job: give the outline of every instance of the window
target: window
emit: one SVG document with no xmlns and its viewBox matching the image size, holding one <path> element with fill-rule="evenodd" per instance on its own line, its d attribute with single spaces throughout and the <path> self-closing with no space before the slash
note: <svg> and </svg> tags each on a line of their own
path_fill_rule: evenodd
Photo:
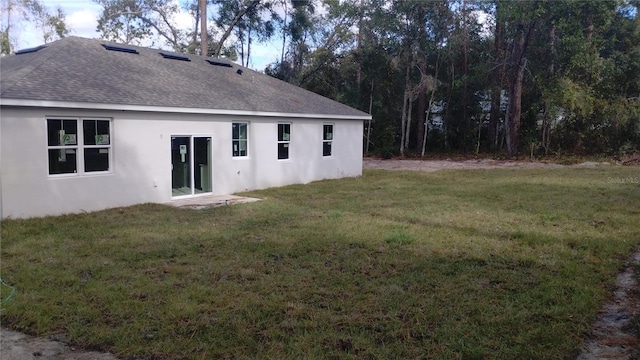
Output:
<svg viewBox="0 0 640 360">
<path fill-rule="evenodd" d="M 55 119 L 47 119 L 48 139 L 49 174 L 64 174 L 77 172 L 77 152 L 78 146 L 77 142 L 78 138 L 77 120 Z"/>
<path fill-rule="evenodd" d="M 324 124 L 323 127 L 323 156 L 327 157 L 332 155 L 332 151 L 333 131 L 333 125 L 331 124 Z"/>
<path fill-rule="evenodd" d="M 84 172 L 109 171 L 110 134 L 109 124 L 109 120 L 83 120 L 84 146 Z"/>
<path fill-rule="evenodd" d="M 279 123 L 278 126 L 278 159 L 289 159 L 290 134 L 290 128 L 291 124 L 285 123 Z"/>
<path fill-rule="evenodd" d="M 98 172 L 110 171 L 110 157 L 111 149 L 110 120 L 88 119 L 47 119 L 49 175 Z"/>
<path fill-rule="evenodd" d="M 244 157 L 248 156 L 247 149 L 247 145 L 248 139 L 247 135 L 248 125 L 247 123 L 232 123 L 232 157 Z"/>
</svg>

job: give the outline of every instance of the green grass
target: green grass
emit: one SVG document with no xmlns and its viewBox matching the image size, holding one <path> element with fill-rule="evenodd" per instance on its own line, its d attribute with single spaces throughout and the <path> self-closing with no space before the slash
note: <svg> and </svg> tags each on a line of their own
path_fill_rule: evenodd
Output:
<svg viewBox="0 0 640 360">
<path fill-rule="evenodd" d="M 565 359 L 574 356 L 589 325 L 612 290 L 616 274 L 640 240 L 640 184 L 615 182 L 610 179 L 638 177 L 638 168 L 608 167 L 588 169 L 443 171 L 434 173 L 367 171 L 362 178 L 335 180 L 248 193 L 263 202 L 200 210 L 183 210 L 160 205 L 145 205 L 80 215 L 2 221 L 1 279 L 18 290 L 1 310 L 2 325 L 37 335 L 60 334 L 77 346 L 110 351 L 124 358 L 168 359 L 261 358 L 348 359 L 352 358 L 515 359 Z"/>
</svg>

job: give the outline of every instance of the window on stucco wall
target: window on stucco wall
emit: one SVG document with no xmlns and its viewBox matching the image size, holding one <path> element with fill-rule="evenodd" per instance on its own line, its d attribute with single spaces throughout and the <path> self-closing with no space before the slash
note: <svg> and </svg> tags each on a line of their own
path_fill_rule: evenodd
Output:
<svg viewBox="0 0 640 360">
<path fill-rule="evenodd" d="M 291 124 L 287 123 L 278 123 L 278 159 L 289 159 L 289 154 L 291 137 Z"/>
<path fill-rule="evenodd" d="M 333 130 L 333 124 L 324 124 L 323 127 L 323 156 L 327 157 L 332 155 Z"/>
<path fill-rule="evenodd" d="M 48 118 L 47 123 L 49 175 L 72 174 L 79 174 L 110 171 L 111 139 L 111 124 L 109 119 L 56 119 Z"/>
<path fill-rule="evenodd" d="M 232 123 L 232 157 L 244 157 L 248 156 L 248 123 Z"/>
</svg>

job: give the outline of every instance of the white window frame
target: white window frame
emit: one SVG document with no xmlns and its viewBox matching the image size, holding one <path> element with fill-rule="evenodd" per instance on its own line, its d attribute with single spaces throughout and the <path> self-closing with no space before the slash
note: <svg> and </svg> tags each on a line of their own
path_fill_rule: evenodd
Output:
<svg viewBox="0 0 640 360">
<path fill-rule="evenodd" d="M 290 160 L 291 158 L 291 139 L 292 127 L 292 123 L 288 122 L 280 122 L 278 123 L 277 124 L 277 145 L 278 149 L 277 154 L 278 160 L 283 161 Z M 280 140 L 280 139 L 279 135 L 280 131 L 279 129 L 281 125 L 288 125 L 289 129 L 288 136 L 289 134 L 289 138 L 287 139 Z M 282 146 L 287 148 L 287 157 L 285 158 L 280 158 L 280 145 L 282 144 L 284 145 Z"/>
<path fill-rule="evenodd" d="M 333 155 L 333 144 L 335 129 L 335 124 L 331 123 L 324 123 L 322 127 L 322 151 L 323 157 L 332 157 Z M 325 135 L 325 126 L 331 126 L 331 138 L 326 140 Z M 330 146 L 330 153 L 327 155 L 325 155 L 324 148 L 325 144 L 327 144 L 327 142 Z"/>
<path fill-rule="evenodd" d="M 96 175 L 109 174 L 113 172 L 113 118 L 91 117 L 63 116 L 45 116 L 45 127 L 47 136 L 46 145 L 47 166 L 46 171 L 49 177 L 54 178 L 84 176 L 92 176 Z M 68 146 L 62 145 L 54 145 L 50 146 L 48 142 L 49 130 L 49 120 L 64 120 L 76 122 L 76 143 Z M 49 169 L 49 150 L 59 150 L 62 149 L 73 149 L 76 153 L 76 171 L 73 173 L 50 174 Z M 109 125 L 109 144 L 84 145 L 84 120 L 103 121 L 108 121 Z M 108 170 L 104 171 L 86 171 L 85 166 L 85 149 L 108 149 Z"/>
<path fill-rule="evenodd" d="M 249 158 L 249 133 L 250 129 L 249 122 L 235 121 L 232 124 L 232 158 Z M 246 139 L 234 138 L 233 133 L 233 124 L 243 125 L 247 126 L 246 127 Z M 241 144 L 243 141 L 245 144 L 245 155 L 240 154 Z M 235 149 L 234 147 L 236 142 L 238 142 L 238 155 L 235 155 Z M 238 135 L 241 133 L 238 129 Z"/>
</svg>

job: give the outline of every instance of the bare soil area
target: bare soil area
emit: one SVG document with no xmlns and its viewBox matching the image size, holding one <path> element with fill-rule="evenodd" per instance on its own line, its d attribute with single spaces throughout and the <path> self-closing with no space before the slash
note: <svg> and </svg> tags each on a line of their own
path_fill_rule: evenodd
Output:
<svg viewBox="0 0 640 360">
<path fill-rule="evenodd" d="M 640 263 L 640 247 L 634 253 L 627 266 L 617 277 L 616 288 L 611 299 L 601 309 L 596 322 L 592 325 L 590 333 L 584 344 L 581 352 L 576 359 L 580 360 L 613 359 L 617 360 L 638 359 L 640 355 L 637 328 L 638 316 L 640 316 L 640 286 L 638 282 L 638 267 Z"/>
<path fill-rule="evenodd" d="M 368 169 L 403 170 L 412 170 L 430 172 L 447 169 L 457 170 L 472 169 L 522 168 L 553 168 L 576 167 L 591 167 L 612 165 L 608 162 L 585 162 L 573 165 L 564 165 L 550 162 L 532 161 L 514 161 L 487 159 L 478 159 L 458 161 L 448 160 L 420 160 L 398 159 L 385 160 L 374 158 L 365 158 L 363 161 L 363 168 Z"/>
<path fill-rule="evenodd" d="M 31 359 L 44 360 L 117 360 L 117 358 L 108 353 L 102 353 L 77 349 L 59 341 L 55 341 L 51 339 L 34 337 L 3 328 L 0 331 L 0 358 L 3 360 L 27 360 Z"/>
</svg>

